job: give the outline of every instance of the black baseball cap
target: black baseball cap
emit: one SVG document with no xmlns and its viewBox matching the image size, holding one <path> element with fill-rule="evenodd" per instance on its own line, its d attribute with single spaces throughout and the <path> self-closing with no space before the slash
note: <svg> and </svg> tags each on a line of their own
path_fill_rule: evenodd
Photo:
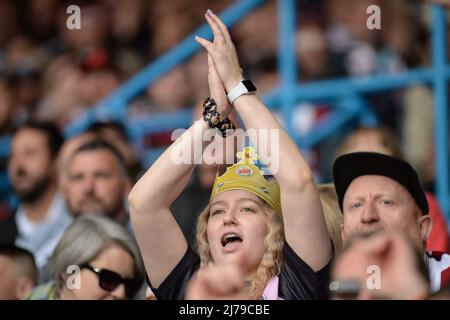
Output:
<svg viewBox="0 0 450 320">
<path fill-rule="evenodd" d="M 378 153 L 370 152 L 356 152 L 343 155 L 337 158 L 333 167 L 333 177 L 340 208 L 343 213 L 343 202 L 344 196 L 349 186 L 353 180 L 361 176 L 368 175 L 378 175 L 387 177 L 393 179 L 406 188 L 416 202 L 423 214 L 428 214 L 428 203 L 423 189 L 420 184 L 418 176 L 416 172 L 409 163 L 403 160 L 390 156 Z"/>
</svg>

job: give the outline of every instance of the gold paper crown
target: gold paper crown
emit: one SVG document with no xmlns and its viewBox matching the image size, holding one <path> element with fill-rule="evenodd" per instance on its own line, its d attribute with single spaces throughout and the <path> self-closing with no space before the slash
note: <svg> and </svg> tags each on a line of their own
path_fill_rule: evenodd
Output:
<svg viewBox="0 0 450 320">
<path fill-rule="evenodd" d="M 232 190 L 246 190 L 256 195 L 268 203 L 276 212 L 281 214 L 280 191 L 278 182 L 274 179 L 270 181 L 266 180 L 263 174 L 263 172 L 255 163 L 259 158 L 254 148 L 250 147 L 245 147 L 242 152 L 239 152 L 235 155 L 240 159 L 239 162 L 227 168 L 225 173 L 221 176 L 217 175 L 214 184 L 211 196 L 210 201 L 221 192 Z"/>
</svg>

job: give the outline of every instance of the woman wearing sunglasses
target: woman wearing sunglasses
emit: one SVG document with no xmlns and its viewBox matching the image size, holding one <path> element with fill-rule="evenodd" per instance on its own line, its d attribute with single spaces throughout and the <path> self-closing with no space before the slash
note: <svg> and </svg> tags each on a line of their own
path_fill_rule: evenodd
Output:
<svg viewBox="0 0 450 320">
<path fill-rule="evenodd" d="M 135 299 L 137 293 L 142 286 L 144 270 L 138 248 L 124 227 L 107 218 L 93 215 L 83 215 L 75 220 L 72 225 L 68 228 L 58 244 L 51 259 L 51 265 L 53 280 L 49 283 L 35 288 L 27 299 L 48 300 L 60 299 L 65 300 Z"/>
<path fill-rule="evenodd" d="M 131 192 L 129 198 L 133 227 L 144 261 L 152 290 L 158 299 L 185 299 L 186 286 L 196 270 L 233 264 L 240 270 L 245 298 L 253 299 L 309 299 L 326 298 L 328 265 L 332 255 L 332 248 L 319 199 L 310 168 L 294 142 L 255 94 L 251 94 L 254 88 L 243 78 L 236 52 L 227 29 L 216 15 L 208 11 L 206 18 L 214 34 L 214 42 L 199 38 L 195 38 L 208 52 L 208 80 L 211 98 L 205 101 L 203 118 L 198 120 L 174 143 L 161 156 L 137 183 Z M 199 144 L 204 151 L 210 142 L 203 141 L 202 136 L 211 128 L 219 129 L 223 136 L 228 136 L 233 126 L 227 118 L 233 106 L 247 129 L 272 130 L 280 134 L 274 141 L 269 133 L 264 144 L 274 161 L 266 164 L 277 180 L 265 178 L 256 163 L 258 156 L 252 148 L 248 148 L 238 155 L 240 162 L 231 167 L 223 174 L 216 177 L 209 204 L 199 218 L 197 225 L 197 237 L 198 249 L 195 253 L 188 245 L 170 210 L 170 206 L 186 185 L 194 168 L 194 164 L 202 155 Z M 178 155 L 189 153 L 188 161 L 178 161 Z"/>
</svg>

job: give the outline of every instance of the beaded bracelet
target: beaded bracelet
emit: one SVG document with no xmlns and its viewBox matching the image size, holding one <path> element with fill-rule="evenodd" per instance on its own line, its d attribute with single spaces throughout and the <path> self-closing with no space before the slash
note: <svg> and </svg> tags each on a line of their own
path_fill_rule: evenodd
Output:
<svg viewBox="0 0 450 320">
<path fill-rule="evenodd" d="M 234 124 L 230 121 L 228 117 L 220 121 L 220 114 L 217 110 L 217 105 L 214 99 L 209 97 L 204 100 L 203 106 L 203 118 L 208 124 L 212 128 L 217 128 L 221 133 L 223 137 L 227 137 L 227 130 L 234 130 L 235 128 Z"/>
</svg>

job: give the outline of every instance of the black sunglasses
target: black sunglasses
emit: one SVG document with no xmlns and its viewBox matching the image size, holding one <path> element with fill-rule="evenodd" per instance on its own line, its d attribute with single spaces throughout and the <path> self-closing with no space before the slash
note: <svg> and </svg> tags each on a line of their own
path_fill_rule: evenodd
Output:
<svg viewBox="0 0 450 320">
<path fill-rule="evenodd" d="M 133 298 L 139 289 L 141 285 L 142 281 L 138 278 L 123 278 L 122 276 L 115 272 L 107 269 L 103 269 L 97 268 L 89 264 L 86 264 L 81 267 L 90 270 L 97 274 L 99 279 L 99 286 L 103 289 L 110 292 L 114 290 L 122 283 L 124 284 L 126 294 L 127 298 Z"/>
</svg>

